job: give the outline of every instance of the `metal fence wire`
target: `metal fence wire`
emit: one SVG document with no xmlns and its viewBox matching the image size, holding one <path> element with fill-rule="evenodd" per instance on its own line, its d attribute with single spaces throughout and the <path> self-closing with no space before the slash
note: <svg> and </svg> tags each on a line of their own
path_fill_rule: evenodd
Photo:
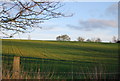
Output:
<svg viewBox="0 0 120 81">
<path fill-rule="evenodd" d="M 105 65 L 103 64 L 101 65 L 97 63 L 85 63 L 77 61 L 73 61 L 59 60 L 50 59 L 40 58 L 24 57 L 20 57 L 20 64 L 19 79 L 103 79 L 108 78 L 112 79 L 118 77 L 115 75 L 119 74 L 117 72 L 117 68 L 109 67 L 109 68 Z M 3 55 L 2 58 L 2 78 L 5 79 L 12 79 L 13 77 L 14 70 L 13 69 L 13 64 L 14 56 L 8 55 Z"/>
</svg>

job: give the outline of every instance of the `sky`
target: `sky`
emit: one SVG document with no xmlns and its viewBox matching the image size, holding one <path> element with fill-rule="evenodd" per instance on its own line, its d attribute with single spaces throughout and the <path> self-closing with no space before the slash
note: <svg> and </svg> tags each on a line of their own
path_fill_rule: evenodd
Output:
<svg viewBox="0 0 120 81">
<path fill-rule="evenodd" d="M 73 16 L 71 17 L 65 17 L 52 19 L 44 22 L 44 23 L 38 25 L 43 28 L 41 29 L 38 28 L 36 29 L 30 33 L 26 33 L 17 35 L 14 36 L 15 40 L 16 38 L 21 39 L 28 39 L 29 35 L 32 40 L 56 40 L 56 38 L 57 36 L 66 34 L 70 36 L 72 41 L 76 41 L 79 36 L 85 38 L 85 39 L 98 38 L 98 37 L 102 39 L 104 41 L 111 41 L 113 36 L 119 37 L 118 36 L 118 11 L 117 2 L 62 2 L 63 6 L 59 9 L 58 10 L 58 11 L 66 14 L 66 15 L 73 14 Z"/>
</svg>

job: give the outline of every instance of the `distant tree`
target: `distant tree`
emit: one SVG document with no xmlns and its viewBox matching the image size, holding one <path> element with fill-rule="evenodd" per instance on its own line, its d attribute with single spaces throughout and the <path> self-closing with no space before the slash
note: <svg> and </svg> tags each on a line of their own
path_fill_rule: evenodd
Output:
<svg viewBox="0 0 120 81">
<path fill-rule="evenodd" d="M 77 40 L 81 42 L 83 42 L 85 39 L 81 37 L 78 37 Z"/>
<path fill-rule="evenodd" d="M 120 39 L 118 38 L 116 43 L 120 43 Z"/>
<path fill-rule="evenodd" d="M 120 43 L 120 40 L 116 42 L 116 43 Z"/>
<path fill-rule="evenodd" d="M 110 40 L 109 43 L 112 43 Z"/>
<path fill-rule="evenodd" d="M 61 36 L 63 39 L 63 41 L 70 41 L 72 39 L 67 35 L 63 35 Z"/>
<path fill-rule="evenodd" d="M 28 36 L 28 40 L 31 40 L 31 36 L 29 34 Z"/>
<path fill-rule="evenodd" d="M 57 41 L 61 41 L 61 36 L 59 36 L 57 37 L 56 38 Z"/>
<path fill-rule="evenodd" d="M 91 40 L 89 39 L 87 39 L 86 42 L 91 42 Z"/>
<path fill-rule="evenodd" d="M 112 42 L 114 43 L 118 42 L 117 41 L 116 37 L 114 36 L 113 35 Z"/>
<path fill-rule="evenodd" d="M 67 35 L 60 35 L 62 36 L 57 36 L 56 39 L 58 41 L 70 41 L 72 39 Z"/>
<path fill-rule="evenodd" d="M 94 41 L 97 42 L 101 42 L 101 40 L 102 39 L 98 38 Z"/>
</svg>

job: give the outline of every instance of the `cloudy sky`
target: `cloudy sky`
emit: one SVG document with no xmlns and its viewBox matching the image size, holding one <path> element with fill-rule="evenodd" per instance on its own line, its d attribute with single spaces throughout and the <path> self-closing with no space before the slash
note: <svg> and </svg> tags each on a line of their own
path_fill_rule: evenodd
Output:
<svg viewBox="0 0 120 81">
<path fill-rule="evenodd" d="M 38 25 L 43 28 L 41 29 L 37 29 L 34 31 L 33 32 L 24 34 L 17 35 L 16 34 L 14 38 L 20 38 L 27 39 L 29 34 L 31 38 L 31 39 L 36 40 L 55 40 L 56 38 L 56 36 L 66 34 L 70 36 L 72 40 L 76 40 L 78 36 L 84 37 L 86 39 L 96 38 L 98 37 L 102 39 L 104 41 L 111 41 L 112 37 L 115 36 L 117 37 L 118 35 L 118 7 L 117 2 L 63 2 L 64 6 L 59 9 L 59 11 L 64 13 L 67 14 L 75 14 L 71 17 L 66 17 L 54 19 L 52 19 L 41 24 Z"/>
</svg>

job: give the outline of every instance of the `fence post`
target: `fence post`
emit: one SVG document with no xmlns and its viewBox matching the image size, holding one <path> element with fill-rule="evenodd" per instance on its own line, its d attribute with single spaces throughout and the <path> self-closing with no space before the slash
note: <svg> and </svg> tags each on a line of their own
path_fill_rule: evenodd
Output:
<svg viewBox="0 0 120 81">
<path fill-rule="evenodd" d="M 19 79 L 20 75 L 20 57 L 16 56 L 14 56 L 13 65 L 13 71 L 12 78 L 15 79 Z"/>
</svg>

